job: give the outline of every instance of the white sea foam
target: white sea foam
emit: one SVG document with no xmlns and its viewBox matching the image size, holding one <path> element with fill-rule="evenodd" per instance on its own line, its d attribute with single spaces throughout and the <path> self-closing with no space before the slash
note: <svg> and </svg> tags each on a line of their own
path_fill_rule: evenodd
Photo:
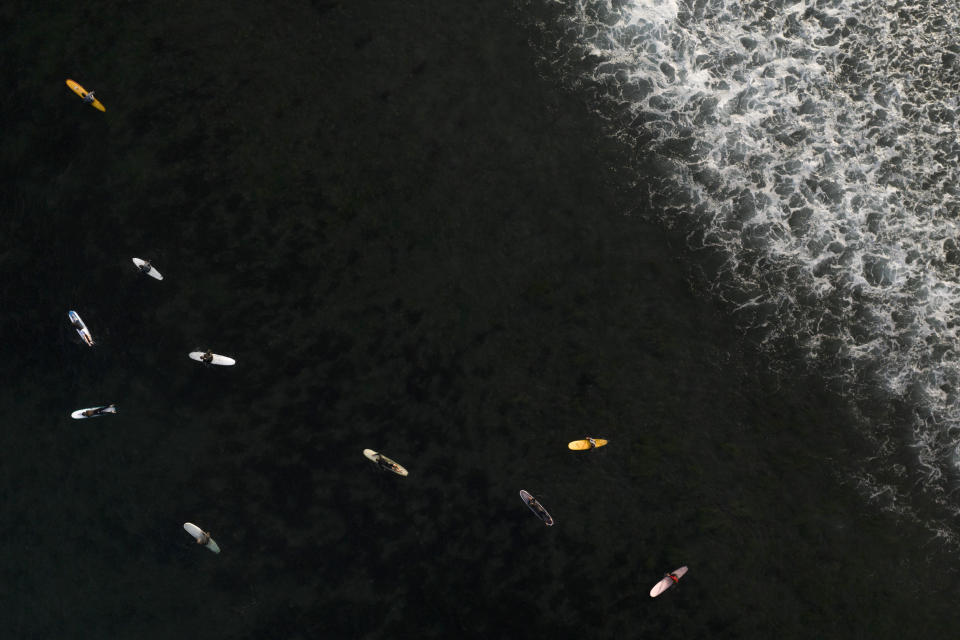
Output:
<svg viewBox="0 0 960 640">
<path fill-rule="evenodd" d="M 941 506 L 927 521 L 939 537 L 955 537 L 947 523 L 960 513 L 954 494 L 960 459 L 960 349 L 956 348 L 960 321 L 960 244 L 958 238 L 960 138 L 958 134 L 960 67 L 954 44 L 960 11 L 954 4 L 923 1 L 783 0 L 582 0 L 554 6 L 556 24 L 544 24 L 543 59 L 573 87 L 594 96 L 597 114 L 608 122 L 611 134 L 634 146 L 660 177 L 656 195 L 666 223 L 689 230 L 692 244 L 719 252 L 723 263 L 710 277 L 715 294 L 729 301 L 739 321 L 771 345 L 794 340 L 813 365 L 863 397 L 898 403 L 903 424 L 865 422 L 878 450 L 873 464 L 851 472 L 867 496 L 902 514 L 914 513 L 911 498 Z"/>
</svg>

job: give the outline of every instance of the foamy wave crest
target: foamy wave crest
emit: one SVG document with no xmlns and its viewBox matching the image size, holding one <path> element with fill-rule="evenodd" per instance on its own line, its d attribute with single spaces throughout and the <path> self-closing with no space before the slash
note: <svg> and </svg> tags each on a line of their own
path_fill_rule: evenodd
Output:
<svg viewBox="0 0 960 640">
<path fill-rule="evenodd" d="M 810 361 L 864 401 L 886 400 L 900 407 L 871 428 L 876 442 L 896 440 L 875 466 L 909 472 L 863 472 L 872 493 L 921 494 L 942 506 L 947 519 L 960 513 L 949 498 L 956 481 L 960 446 L 960 355 L 957 348 L 960 253 L 958 237 L 960 140 L 957 134 L 960 65 L 955 38 L 960 11 L 949 3 L 913 2 L 890 4 L 847 0 L 761 1 L 723 0 L 582 0 L 541 5 L 554 13 L 541 24 L 539 50 L 551 69 L 589 97 L 614 134 L 636 148 L 646 173 L 660 176 L 655 199 L 667 223 L 688 230 L 692 246 L 712 249 L 721 259 L 708 278 L 716 294 L 729 302 L 739 321 L 769 346 L 791 340 Z"/>
</svg>

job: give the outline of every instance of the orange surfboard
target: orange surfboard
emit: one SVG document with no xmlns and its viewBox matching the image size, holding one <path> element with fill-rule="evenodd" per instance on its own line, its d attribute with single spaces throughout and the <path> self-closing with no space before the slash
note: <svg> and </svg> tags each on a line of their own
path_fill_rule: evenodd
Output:
<svg viewBox="0 0 960 640">
<path fill-rule="evenodd" d="M 584 439 L 582 440 L 578 440 L 568 443 L 568 449 L 576 451 L 588 450 L 592 448 L 597 448 L 605 445 L 609 442 L 604 439 L 592 439 L 594 443 L 592 446 L 590 439 Z"/>
<path fill-rule="evenodd" d="M 83 99 L 89 94 L 81 85 L 70 79 L 67 79 L 66 82 L 67 86 Z M 90 104 L 95 108 L 102 112 L 105 112 L 105 106 L 96 99 L 95 99 Z"/>
</svg>

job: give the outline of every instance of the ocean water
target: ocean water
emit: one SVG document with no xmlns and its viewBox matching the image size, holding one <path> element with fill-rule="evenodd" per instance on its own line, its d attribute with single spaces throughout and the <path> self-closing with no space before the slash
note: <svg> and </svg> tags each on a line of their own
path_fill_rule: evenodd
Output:
<svg viewBox="0 0 960 640">
<path fill-rule="evenodd" d="M 628 638 L 899 638 L 950 634 L 958 589 L 954 544 L 952 386 L 951 104 L 950 8 L 860 5 L 597 2 L 359 2 L 10 4 L 1 7 L 0 274 L 4 427 L 0 431 L 2 636 L 14 638 Z M 409 468 L 407 479 L 379 472 L 360 452 L 369 446 Z M 238 359 L 233 368 L 203 368 L 185 354 L 208 347 Z M 683 565 L 691 570 L 677 587 L 653 601 L 647 591 L 664 573 Z M 210 530 L 223 552 L 208 554 L 181 529 L 186 520 Z M 68 77 L 96 91 L 108 112 L 94 112 L 63 86 Z M 66 322 L 69 308 L 81 313 L 99 344 L 84 347 Z M 557 522 L 548 529 L 522 504 L 520 488 L 538 497 Z M 73 422 L 72 409 L 117 402 L 118 415 Z M 575 455 L 565 443 L 589 435 L 611 440 L 603 449 Z M 161 283 L 137 275 L 130 257 L 150 258 L 166 277 Z"/>
<path fill-rule="evenodd" d="M 641 181 L 655 168 L 659 179 L 651 191 L 664 223 L 685 230 L 690 248 L 711 254 L 703 273 L 704 286 L 728 305 L 737 324 L 763 344 L 775 369 L 782 360 L 802 359 L 863 414 L 855 427 L 874 443 L 867 457 L 847 463 L 865 498 L 893 512 L 922 521 L 932 534 L 956 543 L 958 456 L 958 297 L 957 92 L 960 82 L 955 33 L 957 7 L 952 4 L 833 2 L 683 2 L 642 0 L 634 2 L 564 2 L 542 28 L 542 60 L 576 90 L 589 93 L 596 115 L 606 121 L 608 134 L 637 151 Z"/>
</svg>

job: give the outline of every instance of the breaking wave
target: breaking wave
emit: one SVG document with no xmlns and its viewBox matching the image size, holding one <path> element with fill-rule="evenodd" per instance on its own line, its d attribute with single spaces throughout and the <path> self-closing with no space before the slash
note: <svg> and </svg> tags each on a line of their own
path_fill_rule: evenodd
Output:
<svg viewBox="0 0 960 640">
<path fill-rule="evenodd" d="M 582 0 L 565 3 L 525 0 L 540 16 L 535 45 L 545 64 L 571 88 L 584 94 L 614 135 L 637 153 L 637 181 L 654 182 L 652 197 L 664 223 L 687 233 L 691 247 L 716 255 L 706 278 L 711 291 L 729 304 L 741 326 L 773 353 L 785 343 L 853 400 L 874 453 L 848 471 L 864 494 L 886 508 L 921 520 L 939 537 L 955 540 L 953 523 L 960 510 L 952 495 L 960 475 L 960 354 L 956 347 L 960 322 L 960 245 L 958 223 L 960 48 L 955 44 L 960 14 L 957 6 L 921 1 L 890 3 L 844 0 L 759 1 L 723 0 Z"/>
</svg>

